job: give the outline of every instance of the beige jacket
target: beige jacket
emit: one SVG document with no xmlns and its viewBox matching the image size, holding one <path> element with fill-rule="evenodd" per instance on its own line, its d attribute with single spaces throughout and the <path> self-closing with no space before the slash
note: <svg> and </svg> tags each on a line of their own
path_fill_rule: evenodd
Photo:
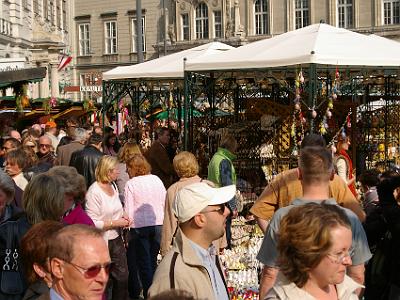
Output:
<svg viewBox="0 0 400 300">
<path fill-rule="evenodd" d="M 178 230 L 175 238 L 173 247 L 163 259 L 157 268 L 153 279 L 153 283 L 149 290 L 149 297 L 156 295 L 160 293 L 171 289 L 171 279 L 170 275 L 171 267 L 171 262 L 176 251 L 178 253 L 173 270 L 174 281 L 175 289 L 184 290 L 192 294 L 195 299 L 199 299 L 216 300 L 210 277 L 206 269 L 202 264 L 198 256 L 193 249 L 188 238 L 183 234 L 181 230 Z"/>
<path fill-rule="evenodd" d="M 289 282 L 287 278 L 281 273 L 279 273 L 277 280 L 274 286 L 267 295 L 264 299 L 265 300 L 318 300 L 302 289 L 296 286 L 296 284 L 292 282 Z M 338 300 L 358 300 L 358 297 L 355 293 L 358 288 L 364 287 L 354 281 L 349 277 L 346 274 L 344 280 L 342 283 L 336 285 L 338 296 Z"/>
</svg>

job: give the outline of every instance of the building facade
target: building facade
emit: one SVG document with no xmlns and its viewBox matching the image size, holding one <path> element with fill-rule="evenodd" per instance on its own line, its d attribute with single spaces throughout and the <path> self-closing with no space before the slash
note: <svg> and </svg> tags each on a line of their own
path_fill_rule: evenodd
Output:
<svg viewBox="0 0 400 300">
<path fill-rule="evenodd" d="M 98 0 L 89 0 L 85 1 L 74 1 L 73 35 L 71 42 L 73 46 L 74 68 L 74 85 L 79 86 L 79 90 L 74 94 L 78 100 L 90 99 L 101 100 L 101 90 L 102 72 L 109 70 L 120 65 L 129 65 L 137 62 L 137 34 L 136 1 L 132 0 L 116 0 L 112 1 Z M 144 60 L 152 59 L 161 55 L 159 45 L 166 39 L 171 16 L 170 12 L 171 0 L 147 0 L 141 1 L 142 13 L 142 39 Z"/>
<path fill-rule="evenodd" d="M 35 98 L 60 97 L 60 82 L 68 80 L 69 76 L 68 69 L 60 70 L 58 69 L 61 57 L 68 52 L 68 23 L 69 1 L 65 0 L 0 0 L 0 58 L 9 59 L 24 59 L 24 68 L 42 67 L 46 67 L 47 71 L 44 80 L 38 84 L 31 84 L 29 87 L 29 96 Z"/>
<path fill-rule="evenodd" d="M 176 43 L 182 48 L 189 47 L 194 44 L 206 42 L 212 40 L 218 40 L 234 45 L 241 45 L 255 40 L 262 39 L 317 23 L 321 22 L 363 33 L 373 33 L 400 41 L 400 0 L 373 0 L 369 1 L 355 0 L 175 0 L 175 23 Z"/>
</svg>

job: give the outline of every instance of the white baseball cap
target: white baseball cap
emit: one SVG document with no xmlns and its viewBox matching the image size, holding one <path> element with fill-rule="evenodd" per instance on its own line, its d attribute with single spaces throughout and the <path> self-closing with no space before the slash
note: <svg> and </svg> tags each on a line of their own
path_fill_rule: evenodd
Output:
<svg viewBox="0 0 400 300">
<path fill-rule="evenodd" d="M 215 188 L 211 186 L 204 182 L 199 182 L 187 186 L 178 191 L 173 203 L 172 208 L 174 213 L 178 219 L 179 222 L 181 223 L 185 222 L 189 220 L 205 208 L 210 205 L 216 205 L 225 203 L 231 200 L 235 196 L 236 190 L 235 185 L 231 185 L 219 188 Z"/>
</svg>

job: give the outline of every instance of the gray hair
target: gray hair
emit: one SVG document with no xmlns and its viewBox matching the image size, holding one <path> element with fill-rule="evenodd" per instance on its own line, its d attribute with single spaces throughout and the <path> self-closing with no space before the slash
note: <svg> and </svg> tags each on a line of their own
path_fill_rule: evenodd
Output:
<svg viewBox="0 0 400 300">
<path fill-rule="evenodd" d="M 15 194 L 15 190 L 14 183 L 11 177 L 1 170 L 0 171 L 0 189 L 5 193 L 6 197 L 6 204 L 9 204 L 14 198 Z"/>
<path fill-rule="evenodd" d="M 81 128 L 75 128 L 74 133 L 74 141 L 83 142 L 85 142 L 87 139 L 87 131 L 85 129 Z"/>
</svg>

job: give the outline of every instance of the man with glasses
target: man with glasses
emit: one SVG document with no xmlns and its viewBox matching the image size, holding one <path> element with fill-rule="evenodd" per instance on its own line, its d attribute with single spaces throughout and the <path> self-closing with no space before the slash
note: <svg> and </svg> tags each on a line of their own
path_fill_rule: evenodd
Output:
<svg viewBox="0 0 400 300">
<path fill-rule="evenodd" d="M 50 270 L 53 282 L 52 287 L 49 292 L 38 298 L 40 300 L 66 300 L 75 299 L 98 300 L 103 299 L 103 295 L 107 284 L 111 267 L 112 266 L 107 245 L 103 237 L 101 230 L 85 225 L 80 225 L 76 224 L 67 226 L 58 231 L 54 239 L 50 242 L 49 249 L 49 258 Z"/>
<path fill-rule="evenodd" d="M 38 164 L 39 166 L 43 166 L 43 168 L 47 170 L 51 168 L 54 164 L 54 162 L 56 158 L 54 154 L 54 150 L 51 139 L 46 135 L 44 135 L 39 138 L 39 150 L 37 154 L 37 155 L 39 159 Z"/>
<path fill-rule="evenodd" d="M 178 191 L 173 204 L 173 211 L 178 220 L 179 226 L 172 249 L 166 255 L 158 267 L 149 291 L 149 296 L 153 296 L 170 289 L 180 289 L 191 293 L 195 299 L 224 300 L 229 300 L 228 293 L 216 249 L 212 246 L 212 242 L 224 236 L 226 220 L 230 210 L 224 205 L 235 196 L 236 189 L 234 185 L 218 188 L 214 188 L 203 182 L 199 182 L 187 186 Z"/>
<path fill-rule="evenodd" d="M 302 197 L 294 200 L 291 204 L 276 211 L 272 218 L 267 230 L 261 247 L 257 256 L 257 258 L 264 266 L 260 282 L 260 299 L 264 299 L 269 290 L 273 287 L 279 268 L 277 261 L 278 256 L 277 243 L 278 235 L 281 219 L 294 207 L 312 202 L 319 203 L 325 203 L 334 205 L 338 205 L 335 199 L 329 197 L 329 182 L 334 178 L 334 170 L 331 152 L 324 147 L 306 147 L 301 150 L 299 161 L 298 177 L 301 182 L 303 193 Z M 364 280 L 364 264 L 371 258 L 371 254 L 368 244 L 365 232 L 358 217 L 350 210 L 342 207 L 339 207 L 344 210 L 351 223 L 352 235 L 352 246 L 351 253 L 352 265 L 347 268 L 347 274 L 358 283 L 363 284 Z"/>
</svg>

